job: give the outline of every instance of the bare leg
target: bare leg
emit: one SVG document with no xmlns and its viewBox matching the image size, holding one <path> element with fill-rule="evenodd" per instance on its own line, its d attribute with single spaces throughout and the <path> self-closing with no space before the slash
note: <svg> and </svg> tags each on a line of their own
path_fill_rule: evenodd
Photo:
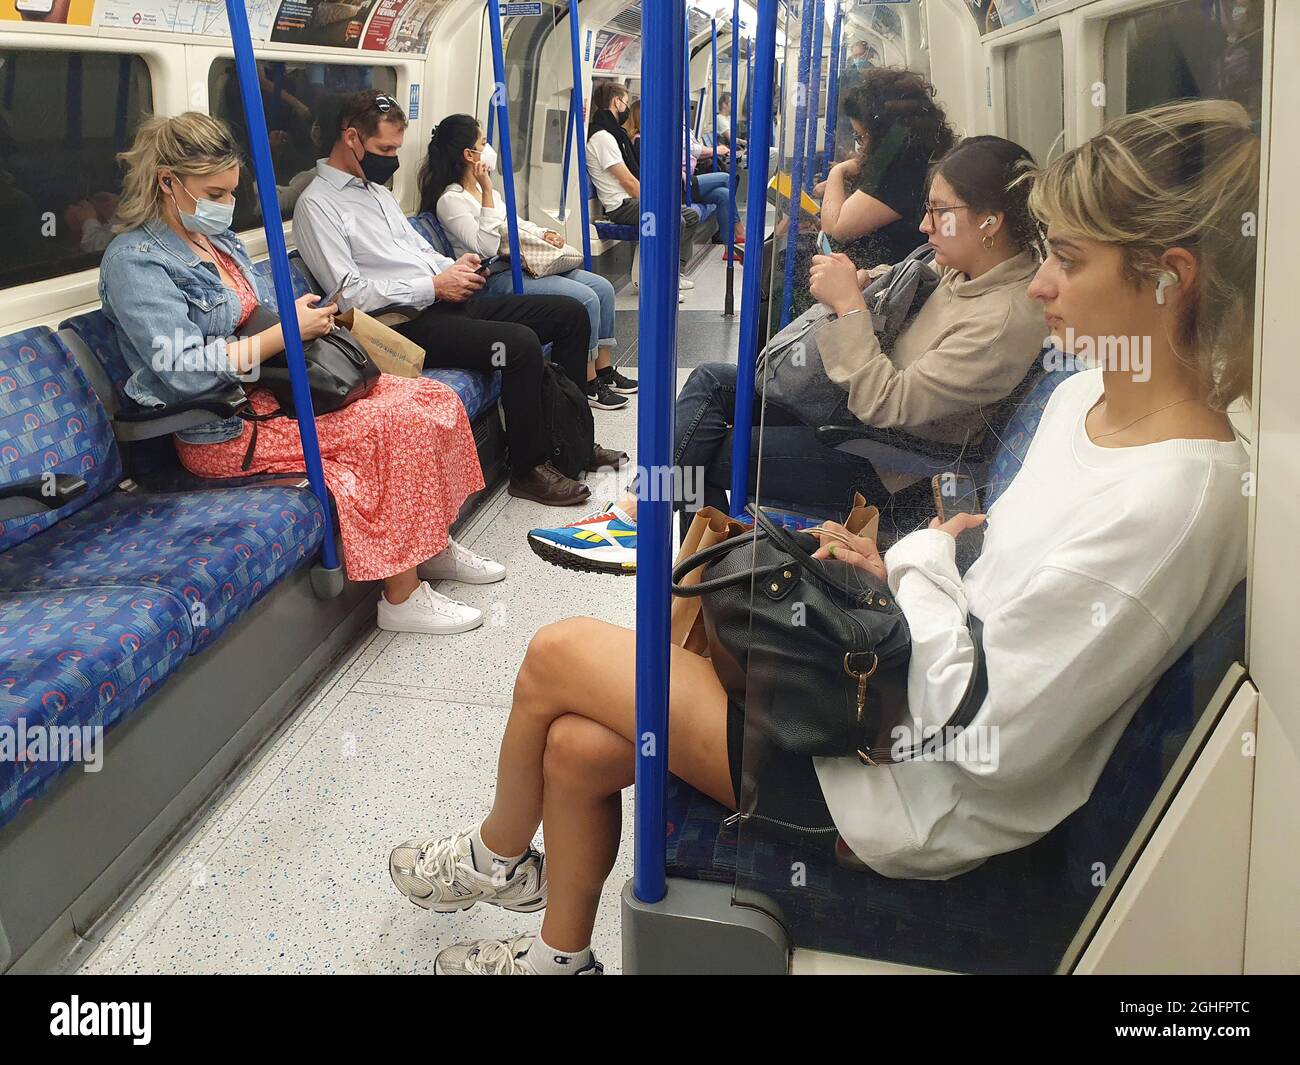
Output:
<svg viewBox="0 0 1300 1065">
<path fill-rule="evenodd" d="M 595 369 L 598 371 L 608 368 L 612 362 L 612 348 L 606 346 L 597 348 L 597 356 L 595 362 Z"/>
<path fill-rule="evenodd" d="M 384 579 L 383 584 L 384 596 L 390 603 L 397 605 L 406 601 L 419 585 L 420 581 L 416 568 L 405 571 Z"/>
<path fill-rule="evenodd" d="M 533 640 L 517 678 L 512 709 L 502 742 L 494 807 L 479 830 L 486 846 L 503 855 L 521 854 L 531 842 L 545 811 L 550 907 L 556 911 L 555 925 L 548 917 L 547 942 L 562 949 L 587 945 L 597 900 L 617 848 L 617 793 L 631 781 L 634 720 L 634 632 L 588 618 L 574 618 L 542 628 Z M 726 739 L 726 696 L 709 661 L 673 646 L 671 656 L 669 769 L 693 786 L 734 809 Z M 602 726 L 611 736 L 598 736 L 578 721 L 555 727 L 566 715 Z M 580 774 L 564 768 L 578 761 L 589 767 Z"/>
</svg>

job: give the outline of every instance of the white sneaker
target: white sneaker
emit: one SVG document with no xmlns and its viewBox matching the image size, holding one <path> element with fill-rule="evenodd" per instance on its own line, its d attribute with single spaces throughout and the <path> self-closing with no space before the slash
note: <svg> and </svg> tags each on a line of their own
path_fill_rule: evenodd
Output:
<svg viewBox="0 0 1300 1065">
<path fill-rule="evenodd" d="M 393 604 L 381 593 L 378 607 L 377 626 L 386 631 L 428 634 L 450 634 L 466 632 L 482 625 L 482 612 L 466 604 L 453 600 L 434 591 L 423 580 L 407 600 L 400 604 Z"/>
<path fill-rule="evenodd" d="M 504 580 L 507 571 L 502 564 L 477 554 L 449 538 L 447 549 L 418 566 L 417 571 L 421 579 L 426 581 L 453 580 L 469 584 L 489 584 Z"/>
<path fill-rule="evenodd" d="M 679 293 L 678 300 L 679 304 L 685 301 L 684 287 L 681 283 L 683 279 L 679 277 Z M 639 280 L 633 282 L 634 288 L 639 289 Z M 689 286 L 693 288 L 695 283 L 688 281 Z"/>
<path fill-rule="evenodd" d="M 439 839 L 411 839 L 393 849 L 389 861 L 390 875 L 397 889 L 413 903 L 425 909 L 446 913 L 468 909 L 480 901 L 518 912 L 534 912 L 545 908 L 547 899 L 545 859 L 542 853 L 530 847 L 511 869 L 502 866 L 492 874 L 479 873 L 472 861 L 471 827 Z"/>
<path fill-rule="evenodd" d="M 686 291 L 694 289 L 696 287 L 694 282 L 683 275 L 679 275 L 679 290 Z"/>
<path fill-rule="evenodd" d="M 533 934 L 522 934 L 506 940 L 483 939 L 446 948 L 436 956 L 434 969 L 436 975 L 538 975 L 528 960 L 529 951 L 536 938 Z M 603 965 L 592 955 L 589 962 L 572 975 L 604 975 Z"/>
</svg>

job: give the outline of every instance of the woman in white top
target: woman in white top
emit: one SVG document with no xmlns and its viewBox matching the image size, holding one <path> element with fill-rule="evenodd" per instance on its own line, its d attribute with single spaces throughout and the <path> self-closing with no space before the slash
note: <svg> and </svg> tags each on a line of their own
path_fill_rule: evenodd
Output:
<svg viewBox="0 0 1300 1065">
<path fill-rule="evenodd" d="M 421 211 L 435 213 L 452 244 L 451 255 L 477 254 L 483 260 L 509 257 L 505 206 L 497 197 L 491 178 L 497 158 L 475 117 L 455 113 L 444 118 L 433 131 L 425 162 L 420 172 Z M 628 406 L 626 396 L 637 392 L 637 382 L 616 371 L 611 362 L 615 344 L 615 294 L 612 284 L 602 276 L 579 268 L 537 279 L 524 274 L 525 293 L 569 296 L 583 304 L 591 320 L 590 361 L 588 368 L 587 397 L 592 408 L 612 410 Z M 500 297 L 513 293 L 512 273 L 508 270 L 491 274 L 482 292 Z M 521 217 L 518 221 L 519 231 L 540 237 L 559 248 L 565 244 L 562 234 L 544 229 Z"/>
<path fill-rule="evenodd" d="M 986 519 L 964 514 L 909 534 L 881 557 L 872 541 L 856 538 L 851 549 L 829 541 L 817 552 L 886 579 L 909 623 L 912 643 L 906 714 L 926 727 L 945 721 L 966 687 L 974 659 L 968 616 L 982 618 L 989 691 L 971 726 L 995 730 L 997 757 L 934 758 L 873 767 L 848 758 L 768 757 L 757 801 L 758 814 L 821 829 L 828 844 L 838 835 L 875 871 L 893 877 L 948 878 L 1041 837 L 1086 801 L 1127 723 L 1154 683 L 1202 632 L 1246 573 L 1248 461 L 1224 410 L 1250 389 L 1256 241 L 1241 236 L 1241 218 L 1257 210 L 1260 147 L 1243 107 L 1223 100 L 1176 103 L 1117 119 L 1092 140 L 1059 158 L 1035 181 L 1030 204 L 1047 226 L 1048 257 L 1030 286 L 1052 333 L 1069 348 L 1099 347 L 1104 338 L 1143 337 L 1142 357 L 1077 373 L 1055 390 L 1015 480 L 990 509 L 982 554 L 963 576 L 954 564 L 955 537 Z M 598 902 L 618 849 L 622 790 L 634 781 L 634 632 L 582 617 L 542 628 L 524 658 L 503 740 L 494 805 L 486 820 L 461 832 L 403 844 L 389 860 L 397 886 L 425 908 L 452 910 L 480 901 L 517 910 L 547 909 L 540 933 L 447 947 L 435 970 L 450 973 L 592 973 L 600 970 L 588 946 Z M 671 648 L 669 770 L 734 810 L 738 808 L 743 720 L 706 659 Z M 842 293 L 828 294 L 841 314 L 860 310 L 860 292 L 847 270 Z M 545 828 L 546 859 L 530 846 L 540 823 Z"/>
</svg>

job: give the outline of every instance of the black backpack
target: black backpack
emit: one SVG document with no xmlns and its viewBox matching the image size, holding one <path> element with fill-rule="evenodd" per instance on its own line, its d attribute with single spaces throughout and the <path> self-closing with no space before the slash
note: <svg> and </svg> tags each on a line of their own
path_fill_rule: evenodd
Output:
<svg viewBox="0 0 1300 1065">
<path fill-rule="evenodd" d="M 588 470 L 595 445 L 594 420 L 587 396 L 570 378 L 548 362 L 544 362 L 541 389 L 543 422 L 550 441 L 550 450 L 547 461 L 566 476 L 577 480 Z"/>
</svg>

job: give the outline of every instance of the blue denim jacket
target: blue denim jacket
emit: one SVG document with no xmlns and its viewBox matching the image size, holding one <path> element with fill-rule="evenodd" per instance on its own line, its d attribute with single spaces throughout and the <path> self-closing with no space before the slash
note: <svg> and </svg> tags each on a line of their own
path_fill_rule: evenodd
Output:
<svg viewBox="0 0 1300 1065">
<path fill-rule="evenodd" d="M 234 334 L 241 307 L 237 296 L 225 286 L 214 266 L 201 260 L 193 249 L 160 219 L 116 236 L 105 251 L 100 268 L 99 292 L 105 314 L 113 324 L 122 354 L 132 373 L 124 388 L 129 398 L 142 406 L 165 406 L 225 390 L 240 379 L 226 360 L 225 345 Z M 244 426 L 240 419 L 232 418 L 202 425 L 177 434 L 183 440 L 194 443 L 216 443 L 239 436 Z M 268 297 L 240 239 L 230 230 L 211 239 L 236 262 L 263 301 Z"/>
</svg>

